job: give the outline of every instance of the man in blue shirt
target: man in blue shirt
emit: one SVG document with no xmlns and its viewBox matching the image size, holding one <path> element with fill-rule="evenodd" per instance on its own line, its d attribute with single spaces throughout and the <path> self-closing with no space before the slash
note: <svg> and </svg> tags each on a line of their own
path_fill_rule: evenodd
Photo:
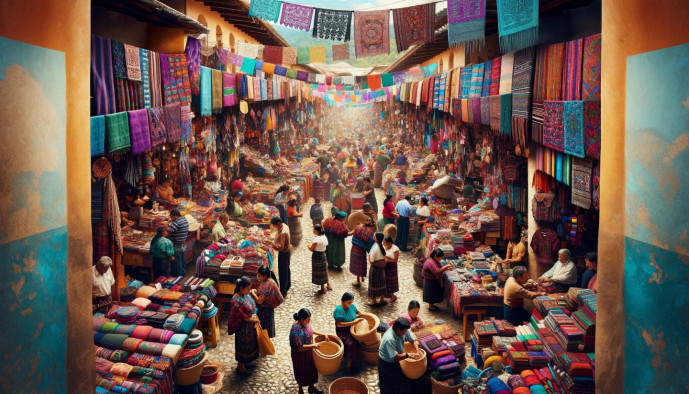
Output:
<svg viewBox="0 0 689 394">
<path fill-rule="evenodd" d="M 379 379 L 379 386 L 381 394 L 389 394 L 406 393 L 410 392 L 409 387 L 409 381 L 402 372 L 399 362 L 409 358 L 417 358 L 419 353 L 418 344 L 409 330 L 410 324 L 408 320 L 401 317 L 396 320 L 390 328 L 386 331 L 382 337 L 379 349 L 378 365 Z M 404 352 L 405 341 L 411 343 L 414 347 L 414 351 L 411 353 Z"/>
<path fill-rule="evenodd" d="M 170 212 L 170 217 L 171 221 L 168 227 L 169 236 L 168 237 L 173 244 L 174 248 L 174 261 L 172 261 L 170 273 L 173 276 L 182 276 L 186 275 L 185 245 L 189 227 L 189 223 L 187 219 L 183 217 L 178 209 L 172 209 Z"/>
<path fill-rule="evenodd" d="M 410 216 L 412 209 L 410 204 L 411 196 L 407 195 L 404 199 L 400 200 L 397 204 L 395 208 L 398 214 L 397 223 L 397 233 L 395 241 L 395 244 L 403 253 L 408 251 L 407 247 L 410 224 Z"/>
</svg>

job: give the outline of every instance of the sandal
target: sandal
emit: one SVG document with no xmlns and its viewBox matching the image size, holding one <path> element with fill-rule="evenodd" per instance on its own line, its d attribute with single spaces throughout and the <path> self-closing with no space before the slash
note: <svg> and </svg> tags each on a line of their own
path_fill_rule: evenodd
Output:
<svg viewBox="0 0 689 394">
<path fill-rule="evenodd" d="M 440 308 L 434 305 L 430 306 L 429 307 L 429 311 L 432 312 L 440 311 Z"/>
<path fill-rule="evenodd" d="M 393 295 L 393 296 L 390 297 L 390 303 L 392 303 L 396 302 L 398 298 L 397 297 Z"/>
<path fill-rule="evenodd" d="M 241 375 L 248 376 L 250 376 L 252 373 L 252 371 L 248 369 L 244 368 L 246 369 L 243 371 L 238 368 L 236 368 L 236 372 Z"/>
</svg>

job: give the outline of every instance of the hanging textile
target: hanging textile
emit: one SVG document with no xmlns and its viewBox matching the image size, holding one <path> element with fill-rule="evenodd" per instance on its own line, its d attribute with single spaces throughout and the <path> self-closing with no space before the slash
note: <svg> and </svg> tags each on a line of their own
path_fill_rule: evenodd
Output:
<svg viewBox="0 0 689 394">
<path fill-rule="evenodd" d="M 585 37 L 583 44 L 583 59 L 582 94 L 582 100 L 587 101 L 600 101 L 601 93 L 601 34 Z"/>
<path fill-rule="evenodd" d="M 382 86 L 381 74 L 373 74 L 367 76 L 368 84 L 369 88 L 371 91 L 375 91 L 381 88 Z"/>
<path fill-rule="evenodd" d="M 139 48 L 132 46 L 133 45 L 124 44 L 125 52 L 125 61 L 127 69 L 127 79 L 134 81 L 141 81 L 141 70 L 139 54 Z"/>
<path fill-rule="evenodd" d="M 128 113 L 129 129 L 132 148 L 132 154 L 135 155 L 151 149 L 151 142 L 149 126 L 148 113 L 147 109 L 139 109 L 141 110 L 129 111 Z"/>
<path fill-rule="evenodd" d="M 151 107 L 159 107 L 163 105 L 162 97 L 162 93 L 161 80 L 162 80 L 160 64 L 160 58 L 158 53 L 149 50 L 149 79 L 151 99 Z"/>
<path fill-rule="evenodd" d="M 229 62 L 229 50 L 215 47 L 215 51 L 218 62 L 217 66 L 216 68 L 220 71 L 225 71 Z"/>
<path fill-rule="evenodd" d="M 285 76 L 286 76 L 287 72 L 287 68 L 285 67 L 280 66 L 276 65 L 274 71 L 274 75 Z"/>
<path fill-rule="evenodd" d="M 430 3 L 426 4 L 402 8 L 396 8 L 392 10 L 393 20 L 397 50 L 400 53 L 413 45 L 428 43 L 433 42 L 435 37 L 434 27 L 435 23 L 435 3 Z"/>
<path fill-rule="evenodd" d="M 168 104 L 176 102 L 180 102 L 184 104 L 191 102 L 191 90 L 189 81 L 185 54 L 170 54 L 166 55 L 160 54 L 161 64 L 161 72 L 163 76 L 163 87 L 165 98 L 165 102 Z"/>
<path fill-rule="evenodd" d="M 490 126 L 491 122 L 491 117 L 489 97 L 485 96 L 487 97 L 482 97 L 480 98 L 481 120 L 481 124 L 485 125 Z"/>
<path fill-rule="evenodd" d="M 567 42 L 566 44 L 564 71 L 562 100 L 566 101 L 575 100 L 581 100 L 582 77 L 583 39 L 578 39 Z"/>
<path fill-rule="evenodd" d="M 213 91 L 212 80 L 212 73 L 210 68 L 201 65 L 200 70 L 200 116 L 211 116 L 212 112 L 213 97 L 212 96 Z"/>
<path fill-rule="evenodd" d="M 472 67 L 462 67 L 461 70 L 460 82 L 461 94 L 461 98 L 464 99 L 470 98 L 469 97 L 471 89 Z"/>
<path fill-rule="evenodd" d="M 500 96 L 500 106 L 501 110 L 500 115 L 500 130 L 502 135 L 512 135 L 511 123 L 512 109 L 512 93 L 506 94 Z"/>
<path fill-rule="evenodd" d="M 583 101 L 565 101 L 564 104 L 563 114 L 564 130 L 564 152 L 568 154 L 583 158 L 584 154 L 583 108 Z"/>
<path fill-rule="evenodd" d="M 546 96 L 545 100 L 556 101 L 563 100 L 563 78 L 565 59 L 566 43 L 559 43 L 548 45 L 546 56 L 547 71 L 546 74 Z"/>
<path fill-rule="evenodd" d="M 474 97 L 470 99 L 472 104 L 473 119 L 473 123 L 478 124 L 482 124 L 481 103 L 481 98 L 479 97 Z"/>
<path fill-rule="evenodd" d="M 481 96 L 482 88 L 483 84 L 484 64 L 480 63 L 472 66 L 471 70 L 472 70 L 471 74 L 470 85 L 469 97 L 472 98 Z"/>
<path fill-rule="evenodd" d="M 104 155 L 105 151 L 105 117 L 102 115 L 98 116 L 94 116 L 90 118 L 90 141 L 91 157 L 96 157 Z"/>
<path fill-rule="evenodd" d="M 350 59 L 350 52 L 349 54 L 350 45 L 349 43 L 345 43 L 343 44 L 333 45 L 332 48 L 332 57 L 333 61 L 337 61 L 348 60 Z"/>
<path fill-rule="evenodd" d="M 600 101 L 584 101 L 584 129 L 585 151 L 586 156 L 596 160 L 600 160 L 601 140 L 601 124 Z"/>
<path fill-rule="evenodd" d="M 382 87 L 388 87 L 393 85 L 394 83 L 393 74 L 391 73 L 382 73 L 384 74 L 380 74 L 381 79 Z"/>
<path fill-rule="evenodd" d="M 190 171 L 190 162 L 187 150 L 182 148 L 179 152 L 179 160 L 180 178 L 180 182 L 183 194 L 186 198 L 191 199 L 192 197 L 192 183 Z"/>
<path fill-rule="evenodd" d="M 264 20 L 273 22 L 277 23 L 281 7 L 283 2 L 276 0 L 251 0 L 249 12 L 248 11 L 249 16 L 256 17 Z"/>
<path fill-rule="evenodd" d="M 236 103 L 236 75 L 231 73 L 223 72 L 223 106 L 234 106 Z"/>
<path fill-rule="evenodd" d="M 355 56 L 359 58 L 363 57 L 389 53 L 389 10 L 384 10 L 380 11 L 370 11 L 354 12 L 355 44 Z"/>
<path fill-rule="evenodd" d="M 147 110 L 148 114 L 149 127 L 151 138 L 151 142 L 152 148 L 154 148 L 161 144 L 165 143 L 167 139 L 167 134 L 164 121 L 164 107 L 156 107 L 154 108 L 150 108 Z"/>
<path fill-rule="evenodd" d="M 539 0 L 497 0 L 498 26 L 500 41 L 500 48 L 503 54 L 536 45 L 538 38 L 539 8 Z"/>
<path fill-rule="evenodd" d="M 538 144 L 543 144 L 543 118 L 544 114 L 543 103 L 546 97 L 546 74 L 547 70 L 546 59 L 547 46 L 541 46 L 538 47 L 534 64 L 533 90 L 532 97 L 532 132 L 531 139 Z"/>
<path fill-rule="evenodd" d="M 127 70 L 125 54 L 125 48 L 123 43 L 113 40 L 111 42 L 112 60 L 113 74 L 114 78 L 118 78 L 127 79 Z"/>
<path fill-rule="evenodd" d="M 223 103 L 223 82 L 222 71 L 213 69 L 211 70 L 212 86 L 212 110 L 213 114 L 217 114 L 222 111 Z"/>
<path fill-rule="evenodd" d="M 189 143 L 191 139 L 192 133 L 192 116 L 191 105 L 181 105 L 180 110 L 180 117 L 181 137 L 181 141 L 184 142 Z"/>
<path fill-rule="evenodd" d="M 490 90 L 492 75 L 492 60 L 484 63 L 484 73 L 482 89 L 481 94 L 482 97 L 486 97 L 490 95 Z"/>
<path fill-rule="evenodd" d="M 305 30 L 310 30 L 314 8 L 312 7 L 284 2 L 282 6 L 282 13 L 280 19 L 280 24 L 296 29 Z"/>
<path fill-rule="evenodd" d="M 113 236 L 117 250 L 122 254 L 123 250 L 121 230 L 121 218 L 116 189 L 112 176 L 112 172 L 106 176 L 104 183 L 103 202 L 103 221 L 106 222 Z"/>
<path fill-rule="evenodd" d="M 315 46 L 309 48 L 309 63 L 326 63 L 325 47 L 323 46 Z"/>
<path fill-rule="evenodd" d="M 297 71 L 296 78 L 297 80 L 305 82 L 307 81 L 309 77 L 309 73 L 304 71 Z"/>
<path fill-rule="evenodd" d="M 256 64 L 256 60 L 254 58 L 244 57 L 240 71 L 240 72 L 244 73 L 250 76 L 253 76 L 254 74 Z"/>
<path fill-rule="evenodd" d="M 139 59 L 141 67 L 141 71 L 142 85 L 141 85 L 143 96 L 144 104 L 144 108 L 151 108 L 150 78 L 149 65 L 149 51 L 145 49 L 139 48 Z"/>
<path fill-rule="evenodd" d="M 572 160 L 572 188 L 571 203 L 587 210 L 591 206 L 592 184 L 592 170 L 593 164 L 591 160 L 574 157 Z"/>
<path fill-rule="evenodd" d="M 246 58 L 257 59 L 258 57 L 258 52 L 259 46 L 255 44 L 244 42 L 237 42 L 237 54 Z"/>
<path fill-rule="evenodd" d="M 308 47 L 299 47 L 301 48 L 297 48 L 297 64 L 308 64 L 310 61 L 310 48 Z"/>
<path fill-rule="evenodd" d="M 315 8 L 313 31 L 313 37 L 340 41 L 350 41 L 351 37 L 351 33 L 352 11 L 341 11 Z"/>
<path fill-rule="evenodd" d="M 110 40 L 96 35 L 92 35 L 91 42 L 91 73 L 94 92 L 95 110 L 95 115 L 103 115 L 116 112 L 115 92 L 113 74 L 112 45 Z"/>
<path fill-rule="evenodd" d="M 597 164 L 594 169 L 593 174 L 592 182 L 593 186 L 592 199 L 592 203 L 595 209 L 599 211 L 600 195 L 600 164 Z"/>
<path fill-rule="evenodd" d="M 292 65 L 297 64 L 297 48 L 291 47 L 284 47 L 282 56 L 283 58 L 283 62 L 282 64 L 288 65 Z"/>
<path fill-rule="evenodd" d="M 470 122 L 469 117 L 469 99 L 464 99 L 464 98 L 460 100 L 461 116 L 461 118 L 464 123 L 468 123 Z"/>
<path fill-rule="evenodd" d="M 275 64 L 282 64 L 282 57 L 283 47 L 271 46 L 264 46 L 263 58 L 265 62 Z"/>
<path fill-rule="evenodd" d="M 564 151 L 564 103 L 560 101 L 544 101 L 544 107 L 545 115 L 544 120 L 543 141 L 543 145 L 560 152 Z"/>
<path fill-rule="evenodd" d="M 512 82 L 512 132 L 515 144 L 523 147 L 527 145 L 528 121 L 531 113 L 531 95 L 533 68 L 534 52 L 533 48 L 528 48 L 515 52 Z"/>
<path fill-rule="evenodd" d="M 501 121 L 500 117 L 501 115 L 501 96 L 498 95 L 488 96 L 489 101 L 490 115 L 490 119 L 489 123 L 492 131 L 500 131 Z"/>
<path fill-rule="evenodd" d="M 180 103 L 172 103 L 164 106 L 164 111 L 165 119 L 164 117 L 165 126 L 167 133 L 167 142 L 172 143 L 180 141 L 181 137 L 181 107 Z"/>
<path fill-rule="evenodd" d="M 507 94 L 512 92 L 512 80 L 514 61 L 514 57 L 515 53 L 510 53 L 502 56 L 501 65 L 501 70 L 499 92 L 500 95 Z"/>
<path fill-rule="evenodd" d="M 447 9 L 448 31 L 448 40 L 450 47 L 458 46 L 463 43 L 469 52 L 477 50 L 485 44 L 485 12 L 486 0 L 448 0 Z"/>
<path fill-rule="evenodd" d="M 264 62 L 261 70 L 265 73 L 271 75 L 275 74 L 275 71 L 276 65 L 271 63 Z"/>
<path fill-rule="evenodd" d="M 105 128 L 108 153 L 111 154 L 119 154 L 128 152 L 131 147 L 128 118 L 127 112 L 120 112 L 118 113 L 105 115 Z"/>
<path fill-rule="evenodd" d="M 192 95 L 198 96 L 200 93 L 200 58 L 201 44 L 199 40 L 191 36 L 187 36 L 185 51 L 187 61 L 187 65 L 190 87 Z"/>
<path fill-rule="evenodd" d="M 501 70 L 502 62 L 502 57 L 499 57 L 492 60 L 491 71 L 491 81 L 489 94 L 490 96 L 499 95 Z"/>
</svg>

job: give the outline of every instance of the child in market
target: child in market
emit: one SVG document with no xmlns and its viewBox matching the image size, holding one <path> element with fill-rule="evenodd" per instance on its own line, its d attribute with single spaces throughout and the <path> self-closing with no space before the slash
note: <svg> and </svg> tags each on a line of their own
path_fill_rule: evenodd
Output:
<svg viewBox="0 0 689 394">
<path fill-rule="evenodd" d="M 321 225 L 322 222 L 324 217 L 320 199 L 316 198 L 313 205 L 311 206 L 310 213 L 310 217 L 313 221 L 313 225 Z"/>
</svg>

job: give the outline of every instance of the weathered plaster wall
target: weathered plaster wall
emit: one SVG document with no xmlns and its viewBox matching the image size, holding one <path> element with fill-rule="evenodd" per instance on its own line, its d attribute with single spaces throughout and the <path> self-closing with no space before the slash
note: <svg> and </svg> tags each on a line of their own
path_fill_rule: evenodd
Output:
<svg viewBox="0 0 689 394">
<path fill-rule="evenodd" d="M 0 171 L 3 201 L 0 228 L 0 275 L 6 282 L 0 291 L 3 301 L 0 312 L 3 317 L 3 340 L 0 345 L 3 361 L 0 371 L 0 392 L 67 392 L 84 393 L 93 391 L 94 362 L 91 324 L 91 280 L 89 98 L 90 0 L 47 1 L 41 0 L 22 2 L 0 0 L 0 35 L 4 46 L 0 56 L 0 92 L 13 100 L 4 100 L 0 106 L 0 134 L 11 137 L 2 150 L 3 167 Z"/>
<path fill-rule="evenodd" d="M 683 0 L 668 0 L 661 4 L 646 0 L 602 0 L 602 143 L 600 221 L 598 278 L 599 298 L 597 321 L 596 371 L 598 393 L 637 392 L 657 389 L 661 392 L 680 392 L 686 390 L 686 377 L 681 364 L 665 364 L 686 350 L 686 341 L 681 348 L 677 347 L 686 333 L 688 313 L 682 311 L 680 294 L 686 294 L 687 262 L 678 257 L 687 255 L 674 250 L 669 244 L 660 246 L 646 235 L 648 229 L 682 235 L 669 223 L 640 222 L 638 214 L 632 216 L 623 208 L 632 206 L 627 174 L 635 170 L 624 157 L 628 153 L 637 160 L 660 147 L 648 146 L 649 150 L 640 152 L 633 146 L 630 125 L 626 124 L 629 100 L 639 100 L 627 91 L 630 85 L 648 87 L 669 77 L 656 70 L 642 80 L 628 75 L 628 57 L 689 42 L 689 30 L 685 28 L 689 15 L 689 3 Z M 660 119 L 667 117 L 672 122 L 680 121 L 681 111 L 662 111 L 657 115 L 648 106 L 640 115 L 647 126 L 658 128 L 662 126 Z M 655 191 L 654 205 L 679 214 L 663 196 L 669 189 Z M 679 175 L 680 186 L 688 183 L 686 167 Z M 626 298 L 633 293 L 646 297 L 640 305 L 630 305 L 631 301 L 640 302 L 638 297 Z M 674 138 L 655 132 L 648 138 L 662 138 L 673 142 Z M 687 152 L 683 149 L 674 160 L 686 160 Z M 676 384 L 675 391 L 664 390 L 663 384 Z M 676 127 L 668 131 L 680 137 L 682 128 Z M 674 88 L 681 86 L 680 76 L 671 76 L 675 78 Z M 665 307 L 674 309 L 669 316 L 662 316 Z M 648 188 L 653 185 L 644 175 L 641 179 Z M 684 213 L 687 207 L 687 195 L 682 196 Z M 648 167 L 653 168 L 666 164 L 662 160 Z M 662 275 L 680 275 L 675 279 Z M 677 328 L 683 328 L 681 335 L 676 333 Z M 672 289 L 669 293 L 663 290 L 665 286 Z M 636 89 L 634 95 L 645 94 Z M 650 368 L 640 373 L 642 367 Z M 635 222 L 636 228 L 629 227 Z M 683 131 L 687 132 L 686 122 Z"/>
</svg>

